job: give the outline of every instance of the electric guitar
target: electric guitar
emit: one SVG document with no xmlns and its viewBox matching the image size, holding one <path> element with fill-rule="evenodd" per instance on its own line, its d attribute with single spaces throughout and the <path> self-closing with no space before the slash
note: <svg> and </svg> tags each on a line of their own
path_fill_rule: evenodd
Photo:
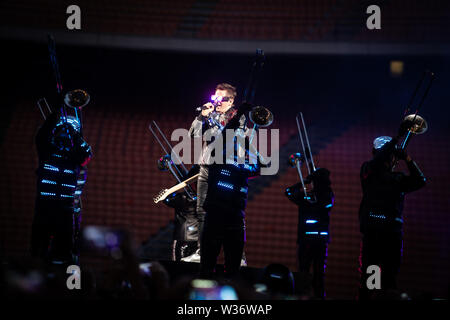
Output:
<svg viewBox="0 0 450 320">
<path fill-rule="evenodd" d="M 197 174 L 193 176 L 168 189 L 165 189 L 159 192 L 153 199 L 154 203 L 157 203 L 164 200 L 171 194 L 175 192 L 188 186 L 188 183 L 198 178 L 199 174 Z"/>
</svg>

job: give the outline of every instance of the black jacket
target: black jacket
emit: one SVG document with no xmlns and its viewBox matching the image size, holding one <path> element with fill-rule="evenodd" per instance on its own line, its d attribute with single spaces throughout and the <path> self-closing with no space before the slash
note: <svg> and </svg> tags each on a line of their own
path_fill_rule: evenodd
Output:
<svg viewBox="0 0 450 320">
<path fill-rule="evenodd" d="M 384 164 L 391 158 L 398 140 L 394 139 L 382 148 L 370 161 L 364 162 L 361 168 L 360 176 L 363 194 L 359 212 L 360 226 L 361 233 L 364 233 L 370 230 L 381 230 L 389 232 L 401 232 L 403 223 L 402 216 L 405 193 L 415 191 L 425 186 L 425 178 L 415 162 L 410 160 L 407 165 L 410 175 L 406 175 L 401 172 L 393 172 Z"/>
<path fill-rule="evenodd" d="M 37 200 L 56 200 L 71 206 L 74 204 L 74 201 L 80 198 L 86 179 L 86 169 L 85 165 L 93 155 L 90 147 L 79 133 L 68 124 L 67 128 L 69 135 L 62 132 L 57 124 L 59 121 L 58 113 L 52 113 L 46 120 L 36 135 L 36 144 L 39 160 L 39 166 L 37 170 Z"/>
<path fill-rule="evenodd" d="M 303 190 L 301 184 L 298 183 L 286 189 L 285 194 L 289 200 L 296 204 L 298 207 L 298 235 L 297 240 L 312 238 L 319 239 L 329 240 L 329 214 L 334 204 L 334 195 L 332 189 L 329 187 L 325 187 L 321 189 L 315 190 L 312 192 L 316 200 L 315 202 L 311 202 L 305 199 Z"/>
</svg>

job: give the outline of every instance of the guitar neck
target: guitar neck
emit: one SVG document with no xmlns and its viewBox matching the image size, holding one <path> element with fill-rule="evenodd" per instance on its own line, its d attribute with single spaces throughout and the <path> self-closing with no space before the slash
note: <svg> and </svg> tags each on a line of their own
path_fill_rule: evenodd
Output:
<svg viewBox="0 0 450 320">
<path fill-rule="evenodd" d="M 167 190 L 166 193 L 170 194 L 184 188 L 188 185 L 188 183 L 198 178 L 199 174 L 197 174 L 183 181 Z"/>
</svg>

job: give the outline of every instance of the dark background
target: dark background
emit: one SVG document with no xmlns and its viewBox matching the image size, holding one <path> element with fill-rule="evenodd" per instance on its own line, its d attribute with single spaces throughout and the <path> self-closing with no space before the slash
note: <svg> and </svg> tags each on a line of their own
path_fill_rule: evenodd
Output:
<svg viewBox="0 0 450 320">
<path fill-rule="evenodd" d="M 389 33 L 389 17 L 400 11 L 385 10 L 386 23 L 382 32 L 373 37 L 365 32 L 342 32 L 343 13 L 361 10 L 363 3 L 351 2 L 344 7 L 340 1 L 304 4 L 325 13 L 312 15 L 309 24 L 316 26 L 327 11 L 335 23 L 308 37 L 285 32 L 276 40 L 269 31 L 265 38 L 261 23 L 232 30 L 216 28 L 216 33 L 207 33 L 209 22 L 195 22 L 202 25 L 191 36 L 181 27 L 189 12 L 199 1 L 184 3 L 178 16 L 156 2 L 152 2 L 155 17 L 165 13 L 168 18 L 159 22 L 162 29 L 133 27 L 137 20 L 128 17 L 135 11 L 110 16 L 104 21 L 117 21 L 113 28 L 106 23 L 94 25 L 95 18 L 86 18 L 86 34 L 123 34 L 184 40 L 207 38 L 219 41 L 228 40 L 247 42 L 255 39 L 300 42 L 313 47 L 318 43 L 329 44 L 328 53 L 300 53 L 266 52 L 266 61 L 254 102 L 266 106 L 273 112 L 275 120 L 271 128 L 280 129 L 280 156 L 300 147 L 294 117 L 301 110 L 306 118 L 317 165 L 331 169 L 336 204 L 331 213 L 331 243 L 329 247 L 326 284 L 329 298 L 352 299 L 356 296 L 358 281 L 359 229 L 357 215 L 360 198 L 359 169 L 362 162 L 370 158 L 372 140 L 379 135 L 394 135 L 413 90 L 425 69 L 435 71 L 436 79 L 420 113 L 429 123 L 428 133 L 413 138 L 408 149 L 428 179 L 427 187 L 406 197 L 404 257 L 399 280 L 399 287 L 415 295 L 448 296 L 449 280 L 449 171 L 450 149 L 448 125 L 449 109 L 450 57 L 439 48 L 448 43 L 448 34 L 441 27 L 441 20 L 449 14 L 444 2 L 430 1 L 431 14 L 419 5 L 410 9 L 412 18 L 397 22 L 405 27 Z M 188 128 L 195 115 L 194 108 L 204 103 L 219 82 L 230 82 L 238 88 L 238 95 L 242 95 L 254 57 L 254 51 L 221 53 L 217 52 L 150 49 L 89 45 L 67 41 L 72 35 L 56 32 L 57 54 L 65 90 L 84 88 L 91 96 L 91 103 L 83 110 L 85 135 L 95 154 L 89 166 L 89 178 L 83 197 L 83 223 L 125 227 L 133 233 L 138 244 L 155 239 L 169 228 L 173 213 L 170 209 L 153 203 L 152 196 L 175 182 L 168 173 L 157 171 L 156 160 L 163 154 L 147 129 L 151 120 L 156 120 L 168 137 L 175 128 Z M 37 158 L 33 138 L 42 120 L 36 100 L 45 96 L 55 109 L 55 83 L 48 57 L 46 32 L 64 29 L 65 19 L 30 20 L 6 17 L 6 9 L 16 12 L 17 8 L 7 1 L 3 8 L 2 37 L 2 74 L 6 84 L 2 88 L 2 110 L 0 140 L 0 253 L 9 257 L 27 253 L 34 205 Z M 277 261 L 296 271 L 296 208 L 283 197 L 284 188 L 297 182 L 297 171 L 287 168 L 283 157 L 279 175 L 255 180 L 248 205 L 246 253 L 250 267 L 262 267 Z M 404 51 L 387 48 L 385 53 L 361 52 L 333 53 L 333 46 L 343 42 L 383 46 L 399 42 L 407 44 Z M 403 60 L 404 70 L 400 76 L 393 76 L 390 71 L 391 60 Z M 203 16 L 220 14 L 225 1 L 217 1 Z M 29 28 L 29 37 L 11 35 L 23 27 Z M 272 9 L 294 4 L 268 1 Z M 44 3 L 51 13 L 64 5 Z M 428 46 L 427 53 L 417 49 L 416 44 L 422 41 Z M 412 32 L 429 25 L 428 33 Z M 26 12 L 32 7 L 23 5 L 19 12 Z M 286 18 L 279 25 L 289 26 L 290 20 Z M 127 8 L 138 8 L 137 4 L 128 4 Z M 171 30 L 172 21 L 179 27 Z M 401 5 L 394 1 L 390 8 Z M 218 17 L 209 24 L 219 23 Z M 12 33 L 4 34 L 7 26 Z"/>
</svg>

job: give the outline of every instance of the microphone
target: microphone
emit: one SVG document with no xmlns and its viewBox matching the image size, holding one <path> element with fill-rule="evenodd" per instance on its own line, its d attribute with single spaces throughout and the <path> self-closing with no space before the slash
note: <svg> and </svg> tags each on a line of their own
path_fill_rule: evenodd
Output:
<svg viewBox="0 0 450 320">
<path fill-rule="evenodd" d="M 200 112 L 200 111 L 209 109 L 209 107 L 204 105 L 200 107 L 195 108 L 197 109 L 194 109 L 198 112 Z M 219 105 L 213 102 L 212 105 L 213 103 L 214 108 L 215 108 Z"/>
<path fill-rule="evenodd" d="M 210 103 L 212 103 L 214 107 L 215 108 L 221 104 L 221 102 L 226 102 L 230 100 L 231 98 L 226 96 L 214 95 L 212 95 L 210 99 Z M 204 106 L 196 108 L 196 111 L 200 111 L 204 110 L 209 109 L 208 107 L 204 105 Z"/>
<path fill-rule="evenodd" d="M 208 109 L 208 107 L 204 106 L 200 106 L 202 107 L 198 107 L 195 109 L 197 112 L 201 112 L 200 111 Z"/>
</svg>

